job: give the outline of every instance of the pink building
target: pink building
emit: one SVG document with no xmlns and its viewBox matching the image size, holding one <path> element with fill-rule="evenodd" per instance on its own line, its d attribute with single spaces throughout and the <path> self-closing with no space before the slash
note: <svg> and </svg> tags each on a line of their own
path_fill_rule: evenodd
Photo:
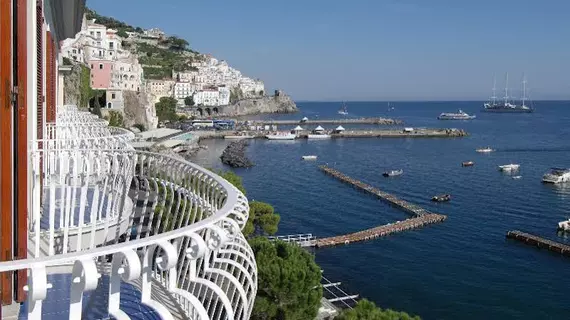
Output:
<svg viewBox="0 0 570 320">
<path fill-rule="evenodd" d="M 111 85 L 113 62 L 106 60 L 91 60 L 89 63 L 91 70 L 91 87 L 94 89 L 108 89 Z"/>
</svg>

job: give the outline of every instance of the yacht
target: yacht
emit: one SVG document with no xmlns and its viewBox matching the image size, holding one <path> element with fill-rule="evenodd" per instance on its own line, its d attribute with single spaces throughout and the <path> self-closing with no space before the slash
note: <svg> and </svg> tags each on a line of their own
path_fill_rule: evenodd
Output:
<svg viewBox="0 0 570 320">
<path fill-rule="evenodd" d="M 305 160 L 317 160 L 317 156 L 315 155 L 305 155 L 307 156 L 302 156 L 302 159 Z"/>
<path fill-rule="evenodd" d="M 398 176 L 403 174 L 403 170 L 401 169 L 399 170 L 393 170 L 387 171 L 383 173 L 383 176 L 387 177 L 391 177 Z"/>
<path fill-rule="evenodd" d="M 436 202 L 447 202 L 451 200 L 451 195 L 447 194 L 442 194 L 444 195 L 437 195 L 432 197 L 431 201 Z"/>
<path fill-rule="evenodd" d="M 346 103 L 343 102 L 341 107 L 338 112 L 338 114 L 344 115 L 348 115 L 348 113 Z"/>
<path fill-rule="evenodd" d="M 296 135 L 289 132 L 284 133 L 280 133 L 279 132 L 268 135 L 266 135 L 266 138 L 270 140 L 294 140 L 296 137 Z"/>
<path fill-rule="evenodd" d="M 486 103 L 484 103 L 484 107 L 483 111 L 487 112 L 504 113 L 530 113 L 535 112 L 533 108 L 526 105 L 526 101 L 529 99 L 526 96 L 526 79 L 523 74 L 522 88 L 523 86 L 523 93 L 520 105 L 513 103 L 509 100 L 508 83 L 508 72 L 505 77 L 505 94 L 504 99 L 501 103 L 497 101 L 496 92 L 496 82 L 494 78 L 493 90 L 493 94 L 490 101 Z"/>
<path fill-rule="evenodd" d="M 495 150 L 489 147 L 485 147 L 487 148 L 482 148 L 476 149 L 476 152 L 483 153 L 487 153 L 494 152 Z"/>
<path fill-rule="evenodd" d="M 543 175 L 542 180 L 542 182 L 556 184 L 570 181 L 570 169 L 566 168 L 552 168 L 551 171 Z"/>
<path fill-rule="evenodd" d="M 330 139 L 331 137 L 331 135 L 327 134 L 308 134 L 307 137 L 309 139 Z"/>
<path fill-rule="evenodd" d="M 503 165 L 499 166 L 499 170 L 502 171 L 517 171 L 520 167 L 520 165 L 518 164 L 506 164 L 508 165 Z"/>
<path fill-rule="evenodd" d="M 460 110 L 456 113 L 441 113 L 438 117 L 439 120 L 471 120 L 476 118 L 476 116 L 474 115 L 470 115 L 461 110 Z"/>
<path fill-rule="evenodd" d="M 462 162 L 462 166 L 464 167 L 467 167 L 474 166 L 474 162 L 472 161 L 464 161 L 466 162 Z"/>
</svg>

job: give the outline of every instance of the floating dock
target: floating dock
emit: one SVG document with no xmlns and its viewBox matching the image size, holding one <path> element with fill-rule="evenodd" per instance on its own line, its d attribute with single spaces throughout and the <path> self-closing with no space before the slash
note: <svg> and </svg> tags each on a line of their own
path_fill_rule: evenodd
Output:
<svg viewBox="0 0 570 320">
<path fill-rule="evenodd" d="M 570 245 L 565 244 L 542 238 L 541 237 L 517 230 L 508 231 L 506 236 L 507 238 L 519 241 L 529 245 L 535 246 L 539 248 L 544 248 L 551 251 L 570 257 Z"/>
<path fill-rule="evenodd" d="M 397 120 L 388 118 L 372 117 L 366 118 L 358 118 L 336 119 L 311 119 L 306 121 L 292 120 L 246 120 L 250 123 L 256 125 L 301 125 L 312 124 L 316 125 L 321 124 L 321 125 L 330 124 L 366 124 L 389 125 L 394 125 L 403 124 L 402 120 Z M 245 123 L 245 120 L 236 120 L 236 122 L 241 123 Z"/>
<path fill-rule="evenodd" d="M 413 218 L 408 219 L 349 234 L 319 239 L 315 241 L 315 247 L 324 247 L 363 241 L 425 226 L 426 225 L 445 221 L 447 216 L 430 212 L 416 205 L 400 199 L 393 195 L 380 190 L 348 176 L 336 170 L 326 166 L 319 166 L 320 170 L 336 178 L 361 190 L 372 194 L 411 215 Z"/>
</svg>

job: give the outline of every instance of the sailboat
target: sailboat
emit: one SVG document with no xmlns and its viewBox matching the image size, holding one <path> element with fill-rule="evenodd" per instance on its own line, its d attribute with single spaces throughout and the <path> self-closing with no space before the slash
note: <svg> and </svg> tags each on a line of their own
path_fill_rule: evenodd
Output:
<svg viewBox="0 0 570 320">
<path fill-rule="evenodd" d="M 498 103 L 496 96 L 496 81 L 494 77 L 493 82 L 493 94 L 490 101 L 484 104 L 484 109 L 482 110 L 486 112 L 505 113 L 531 113 L 534 111 L 533 108 L 526 106 L 526 101 L 528 100 L 526 96 L 526 79 L 523 73 L 523 77 L 522 85 L 523 87 L 523 94 L 521 100 L 521 104 L 512 103 L 509 101 L 508 82 L 508 72 L 505 77 L 505 92 L 504 101 Z"/>
<path fill-rule="evenodd" d="M 343 102 L 340 109 L 339 108 L 338 114 L 344 115 L 348 115 L 348 113 L 346 103 Z"/>
<path fill-rule="evenodd" d="M 394 107 L 390 104 L 392 103 L 388 102 L 388 111 L 390 111 L 394 110 Z"/>
</svg>

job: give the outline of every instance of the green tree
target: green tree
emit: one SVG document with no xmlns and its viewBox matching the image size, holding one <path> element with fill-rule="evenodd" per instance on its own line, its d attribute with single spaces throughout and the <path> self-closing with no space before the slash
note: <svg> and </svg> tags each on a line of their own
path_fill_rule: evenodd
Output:
<svg viewBox="0 0 570 320">
<path fill-rule="evenodd" d="M 112 110 L 110 111 L 109 112 L 109 126 L 119 127 L 123 127 L 124 125 L 124 120 L 123 115 L 121 112 Z"/>
<path fill-rule="evenodd" d="M 80 82 L 79 88 L 80 90 L 80 108 L 89 108 L 89 101 L 93 95 L 93 91 L 91 87 L 91 83 L 90 70 L 87 66 L 79 65 L 81 69 Z"/>
<path fill-rule="evenodd" d="M 280 221 L 280 215 L 274 212 L 274 208 L 270 204 L 258 201 L 254 201 L 249 203 L 250 207 L 249 214 L 249 218 L 243 230 L 243 234 L 247 237 L 253 235 L 274 235 L 278 229 L 278 225 Z"/>
<path fill-rule="evenodd" d="M 172 36 L 168 38 L 168 41 L 171 49 L 176 50 L 183 50 L 187 48 L 189 44 L 188 41 L 185 40 L 174 36 Z"/>
<path fill-rule="evenodd" d="M 395 311 L 390 309 L 384 310 L 376 306 L 373 302 L 363 299 L 352 309 L 346 309 L 334 319 L 336 320 L 421 320 L 419 316 L 411 316 L 405 312 L 401 312 Z"/>
<path fill-rule="evenodd" d="M 128 38 L 128 36 L 127 32 L 123 29 L 119 30 L 118 29 L 117 35 L 123 38 Z"/>
<path fill-rule="evenodd" d="M 317 314 L 322 294 L 320 267 L 315 262 L 313 256 L 299 246 L 281 241 L 272 242 L 262 237 L 251 239 L 250 244 L 254 252 L 258 268 L 258 290 L 251 318 L 255 320 L 283 319 L 292 320 L 299 320 L 314 319 Z"/>
<path fill-rule="evenodd" d="M 195 103 L 192 96 L 187 96 L 184 100 L 185 105 L 188 106 L 194 106 Z"/>
<path fill-rule="evenodd" d="M 172 97 L 161 97 L 159 101 L 155 105 L 156 114 L 160 122 L 161 121 L 170 120 L 172 121 L 177 120 L 176 109 L 177 100 Z"/>
<path fill-rule="evenodd" d="M 245 195 L 246 191 L 243 185 L 243 182 L 241 177 L 233 172 L 234 171 L 219 171 L 216 173 L 229 182 L 233 185 Z"/>
</svg>

